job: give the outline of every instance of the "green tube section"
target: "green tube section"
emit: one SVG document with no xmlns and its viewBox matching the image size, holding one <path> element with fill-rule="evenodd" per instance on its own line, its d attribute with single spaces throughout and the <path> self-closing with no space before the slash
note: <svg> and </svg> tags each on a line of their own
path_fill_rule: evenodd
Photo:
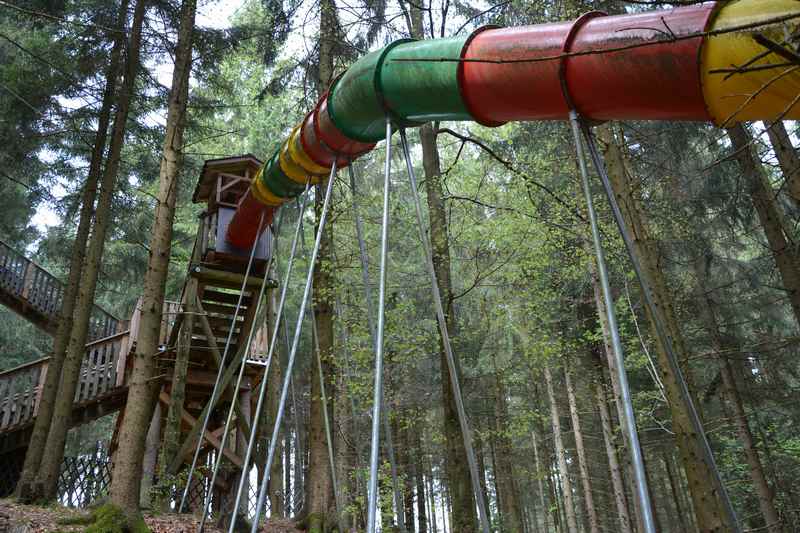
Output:
<svg viewBox="0 0 800 533">
<path fill-rule="evenodd" d="M 416 60 L 460 57 L 468 36 L 425 41 L 400 40 L 393 43 L 382 49 L 368 54 L 359 60 L 335 83 L 328 100 L 330 115 L 334 123 L 346 136 L 359 141 L 373 143 L 383 139 L 385 135 L 385 119 L 388 114 L 395 126 L 414 127 L 430 121 L 466 121 L 473 120 L 462 98 L 459 87 L 457 62 L 421 61 Z"/>
<path fill-rule="evenodd" d="M 390 50 L 379 74 L 379 82 L 385 103 L 391 111 L 405 120 L 414 122 L 449 121 L 473 121 L 461 97 L 458 80 L 458 62 L 415 61 L 443 58 L 460 58 L 467 37 L 460 37 L 427 41 L 419 41 L 402 44 Z"/>
<path fill-rule="evenodd" d="M 278 150 L 265 166 L 260 178 L 262 182 L 270 192 L 278 198 L 289 199 L 295 197 L 304 191 L 305 187 L 289 178 L 282 170 L 279 160 L 279 156 L 280 152 Z"/>
</svg>

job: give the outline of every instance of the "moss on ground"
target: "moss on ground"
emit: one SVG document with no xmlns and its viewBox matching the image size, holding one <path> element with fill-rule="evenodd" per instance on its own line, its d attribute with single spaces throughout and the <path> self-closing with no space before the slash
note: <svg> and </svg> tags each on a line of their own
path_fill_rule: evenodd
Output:
<svg viewBox="0 0 800 533">
<path fill-rule="evenodd" d="M 152 533 L 141 516 L 131 521 L 120 508 L 111 504 L 105 504 L 92 512 L 92 523 L 86 528 L 85 533 Z"/>
</svg>

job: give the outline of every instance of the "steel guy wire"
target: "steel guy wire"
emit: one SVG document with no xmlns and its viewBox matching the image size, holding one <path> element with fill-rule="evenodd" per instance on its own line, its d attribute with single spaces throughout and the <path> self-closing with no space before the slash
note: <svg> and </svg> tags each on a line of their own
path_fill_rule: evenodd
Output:
<svg viewBox="0 0 800 533">
<path fill-rule="evenodd" d="M 372 429 L 371 434 L 370 467 L 370 476 L 368 492 L 368 510 L 367 533 L 375 533 L 376 529 L 378 471 L 381 410 L 383 399 L 383 369 L 385 314 L 385 297 L 388 248 L 389 204 L 391 168 L 391 145 L 392 125 L 391 120 L 387 115 L 386 120 L 384 182 L 382 222 L 381 227 L 381 244 L 379 274 L 377 322 L 374 347 L 375 351 L 375 362 Z"/>
<path fill-rule="evenodd" d="M 585 197 L 599 274 L 607 321 L 612 344 L 617 376 L 624 415 L 622 423 L 629 446 L 637 496 L 642 517 L 643 528 L 646 533 L 655 533 L 656 530 L 652 504 L 650 497 L 643 456 L 637 432 L 630 388 L 624 364 L 624 350 L 621 342 L 608 275 L 607 267 L 596 214 L 592 197 L 585 157 L 583 142 L 581 137 L 578 114 L 572 109 L 569 115 L 581 176 L 582 189 Z"/>
<path fill-rule="evenodd" d="M 363 232 L 363 226 L 357 198 L 358 194 L 356 185 L 355 172 L 352 161 L 348 169 L 352 195 L 352 206 L 359 249 L 359 253 L 362 272 L 362 278 L 366 303 L 368 322 L 373 349 L 375 349 L 376 337 L 375 324 L 373 314 L 368 257 Z M 398 526 L 401 533 L 406 533 L 405 512 L 400 495 L 397 466 L 391 431 L 388 418 L 389 414 L 384 401 L 382 421 L 384 427 L 385 441 L 390 463 L 393 491 L 393 497 L 398 519 Z"/>
<path fill-rule="evenodd" d="M 671 337 L 653 298 L 650 280 L 645 274 L 634 250 L 634 245 L 613 190 L 602 158 L 597 147 L 593 131 L 585 122 L 581 122 L 581 130 L 586 141 L 593 164 L 602 182 L 605 194 L 637 278 L 642 289 L 642 293 L 655 327 L 657 339 L 664 349 L 670 369 L 675 377 L 681 399 L 689 413 L 691 428 L 699 440 L 700 452 L 707 467 L 711 473 L 716 490 L 721 500 L 728 525 L 735 533 L 741 533 L 741 527 L 729 496 L 721 477 L 703 426 L 674 351 Z"/>
<path fill-rule="evenodd" d="M 249 476 L 249 466 L 257 435 L 257 427 L 259 423 L 267 386 L 268 377 L 277 341 L 281 319 L 283 314 L 290 277 L 293 269 L 293 264 L 297 249 L 298 237 L 301 231 L 303 213 L 305 209 L 310 187 L 310 180 L 308 180 L 302 198 L 299 213 L 288 260 L 279 302 L 276 312 L 275 325 L 272 331 L 267 358 L 264 369 L 255 410 L 251 417 L 252 423 L 252 429 L 249 437 L 245 456 L 243 460 L 242 473 L 238 485 L 233 510 L 233 515 L 228 529 L 229 533 L 234 533 L 236 522 L 235 518 L 238 514 L 244 488 L 247 484 Z M 277 257 L 277 249 L 272 256 Z M 244 369 L 244 363 L 241 368 Z"/>
<path fill-rule="evenodd" d="M 287 363 L 286 376 L 283 383 L 280 399 L 269 447 L 267 459 L 264 465 L 263 479 L 259 491 L 251 533 L 257 533 L 260 514 L 266 497 L 266 489 L 269 482 L 270 472 L 276 448 L 287 397 L 290 381 L 302 330 L 303 318 L 306 311 L 312 283 L 314 267 L 319 251 L 322 237 L 327 218 L 337 165 L 335 159 L 327 185 L 317 233 L 307 275 L 306 282 L 296 325 L 292 346 Z"/>
<path fill-rule="evenodd" d="M 405 130 L 400 128 L 401 143 L 411 186 L 420 238 L 424 253 L 426 265 L 428 271 L 435 308 L 447 364 L 466 454 L 474 496 L 476 501 L 482 533 L 490 533 L 490 527 L 479 479 L 477 463 L 470 429 L 466 415 L 454 356 L 445 318 L 444 309 L 432 257 L 431 248 L 424 230 L 422 211 L 418 195 L 417 183 Z"/>
<path fill-rule="evenodd" d="M 219 392 L 219 386 L 224 373 L 225 365 L 235 326 L 240 310 L 258 243 L 264 219 L 265 213 L 262 211 L 257 232 L 251 250 L 234 313 L 231 319 L 231 324 L 219 365 L 217 374 L 209 403 L 210 408 L 208 410 L 202 424 L 186 483 L 178 509 L 178 513 L 182 513 L 185 505 L 191 483 L 203 442 L 203 438 L 205 434 L 211 415 L 212 407 L 215 403 Z M 212 342 L 210 338 L 208 342 Z"/>
</svg>

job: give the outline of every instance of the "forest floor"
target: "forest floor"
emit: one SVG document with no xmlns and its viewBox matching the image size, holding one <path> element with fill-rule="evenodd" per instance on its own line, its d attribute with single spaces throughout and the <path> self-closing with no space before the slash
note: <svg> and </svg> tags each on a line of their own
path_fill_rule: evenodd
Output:
<svg viewBox="0 0 800 533">
<path fill-rule="evenodd" d="M 0 533 L 17 533 L 80 532 L 85 529 L 86 525 L 66 525 L 65 523 L 87 515 L 88 511 L 68 508 L 56 505 L 46 507 L 20 504 L 8 499 L 2 499 L 0 503 Z M 157 515 L 152 515 L 145 513 L 145 521 L 153 533 L 195 533 L 198 529 L 199 519 L 192 515 L 179 515 L 162 513 Z M 291 520 L 270 520 L 261 531 L 265 533 L 294 533 L 298 531 Z M 225 533 L 220 529 L 206 524 L 204 531 L 210 533 Z"/>
</svg>

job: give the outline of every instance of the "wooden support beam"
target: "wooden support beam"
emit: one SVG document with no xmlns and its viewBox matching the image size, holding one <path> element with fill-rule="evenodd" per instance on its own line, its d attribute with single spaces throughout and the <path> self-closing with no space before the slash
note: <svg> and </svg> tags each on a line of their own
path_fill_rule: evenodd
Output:
<svg viewBox="0 0 800 533">
<path fill-rule="evenodd" d="M 214 269 L 199 265 L 193 265 L 190 270 L 192 276 L 210 285 L 233 288 L 240 289 L 244 281 L 244 275 L 226 271 Z M 247 276 L 246 288 L 251 289 L 257 289 L 261 286 L 263 279 L 256 276 Z M 268 278 L 266 281 L 268 289 L 277 287 L 277 281 Z"/>
<path fill-rule="evenodd" d="M 231 450 L 227 448 L 222 449 L 220 439 L 216 437 L 210 432 L 206 430 L 203 437 L 206 441 L 220 451 L 240 469 L 243 465 L 243 459 Z M 194 417 L 182 409 L 181 412 L 181 420 L 188 426 L 192 429 L 199 426 L 199 420 Z M 159 396 L 159 400 L 168 407 L 170 403 L 170 399 L 169 395 L 162 391 Z M 178 455 L 180 462 L 178 466 L 182 463 L 184 454 L 180 453 Z"/>
<path fill-rule="evenodd" d="M 224 431 L 224 426 L 216 429 L 210 432 L 213 437 L 220 440 Z M 192 458 L 193 450 L 189 450 L 183 457 L 183 463 L 190 462 Z M 207 446 L 201 445 L 201 450 Z M 205 441 L 206 445 L 208 445 L 208 441 Z"/>
</svg>

